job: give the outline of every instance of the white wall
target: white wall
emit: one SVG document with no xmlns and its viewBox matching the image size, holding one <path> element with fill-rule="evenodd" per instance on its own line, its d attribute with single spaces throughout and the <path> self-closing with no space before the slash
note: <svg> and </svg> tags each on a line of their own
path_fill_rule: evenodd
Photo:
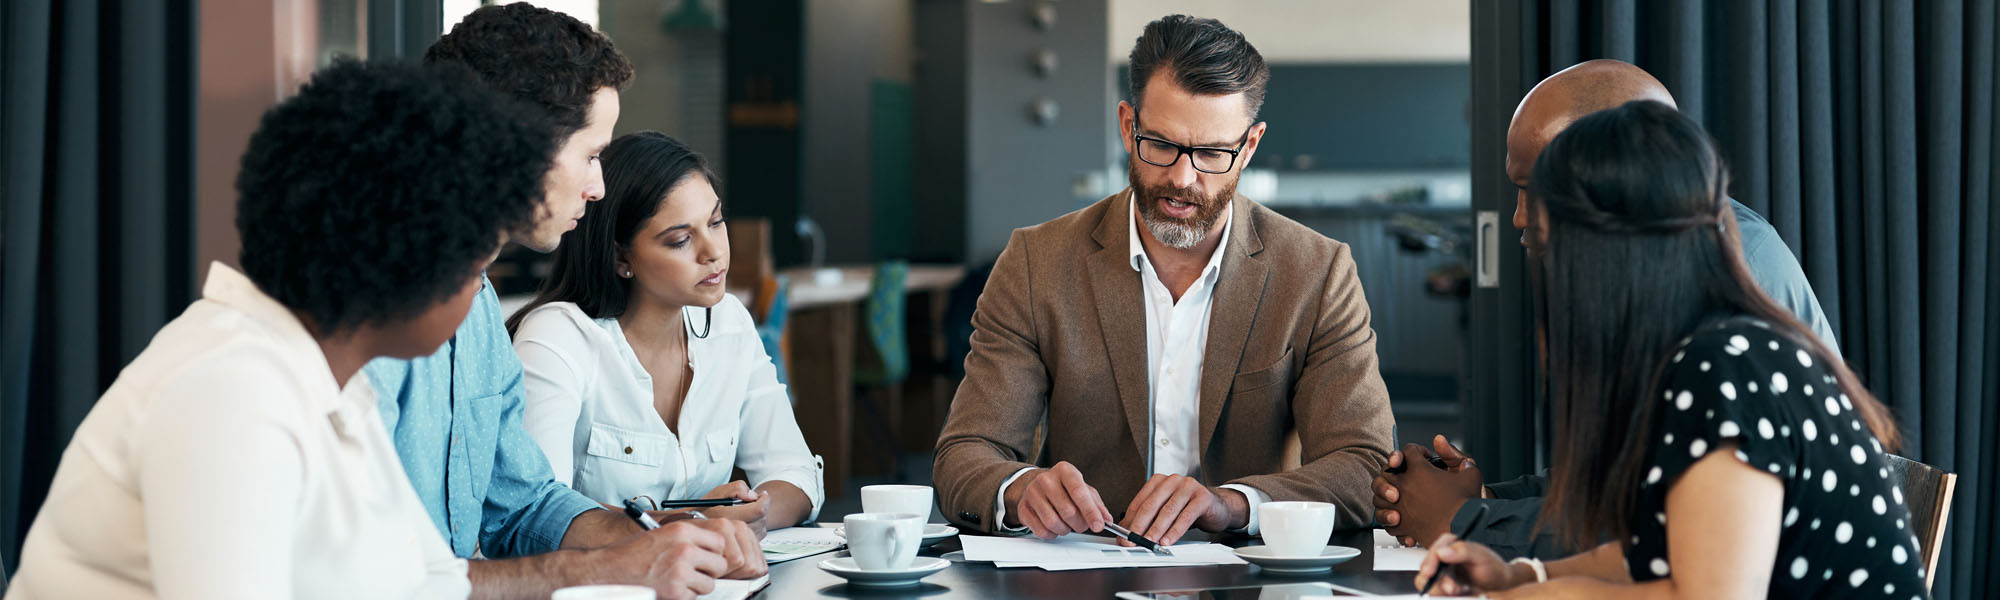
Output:
<svg viewBox="0 0 2000 600">
<path fill-rule="evenodd" d="M 1112 64 L 1124 64 L 1133 44 L 1148 22 L 1173 13 L 1218 19 L 1231 28 L 1243 33 L 1269 62 L 1278 63 L 1379 62 L 1469 62 L 1470 0 L 1155 0 L 1110 0 L 1110 43 L 1107 49 Z"/>
</svg>

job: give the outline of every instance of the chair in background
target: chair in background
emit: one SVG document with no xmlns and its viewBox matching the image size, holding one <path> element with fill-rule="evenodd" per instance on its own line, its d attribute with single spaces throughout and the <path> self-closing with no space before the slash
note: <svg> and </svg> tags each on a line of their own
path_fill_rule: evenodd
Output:
<svg viewBox="0 0 2000 600">
<path fill-rule="evenodd" d="M 904 480 L 896 452 L 896 438 L 891 424 L 897 422 L 897 414 L 891 410 L 899 404 L 901 384 L 909 377 L 910 365 L 906 328 L 906 287 L 909 271 L 908 261 L 892 260 L 879 265 L 872 279 L 870 291 L 864 302 L 864 327 L 868 342 L 857 357 L 854 378 L 863 424 L 870 429 L 870 446 L 879 455 L 878 459 L 895 480 Z"/>
<path fill-rule="evenodd" d="M 1927 590 L 1933 582 L 1950 511 L 1957 475 L 1926 464 L 1895 455 L 1888 455 L 1888 469 L 1902 491 L 1912 516 L 1911 528 L 1918 537 Z"/>
<path fill-rule="evenodd" d="M 765 281 L 757 299 L 757 307 L 754 311 L 757 321 L 757 330 L 760 341 L 776 368 L 777 379 L 781 383 L 788 383 L 785 353 L 784 328 L 789 308 L 789 279 L 783 276 L 775 276 Z"/>
</svg>

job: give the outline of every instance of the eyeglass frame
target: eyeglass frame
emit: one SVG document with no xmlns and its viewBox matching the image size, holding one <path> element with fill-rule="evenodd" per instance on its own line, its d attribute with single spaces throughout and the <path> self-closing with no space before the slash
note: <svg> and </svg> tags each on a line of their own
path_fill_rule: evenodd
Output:
<svg viewBox="0 0 2000 600">
<path fill-rule="evenodd" d="M 1219 175 L 1228 173 L 1234 169 L 1235 162 L 1241 158 L 1240 154 L 1247 146 L 1249 133 L 1260 123 L 1253 122 L 1244 132 L 1235 148 L 1229 148 L 1205 146 L 1188 146 L 1160 138 L 1139 133 L 1140 127 L 1139 120 L 1141 113 L 1139 107 L 1135 106 L 1133 122 L 1134 153 L 1141 161 L 1153 166 L 1170 168 L 1184 156 L 1188 158 L 1191 167 L 1202 173 Z M 1224 152 L 1230 154 L 1230 162 L 1222 171 L 1211 171 L 1201 168 L 1191 154 L 1195 151 L 1211 151 Z M 1157 163 L 1145 157 L 1142 144 L 1148 140 L 1176 148 L 1176 156 L 1166 164 Z"/>
</svg>

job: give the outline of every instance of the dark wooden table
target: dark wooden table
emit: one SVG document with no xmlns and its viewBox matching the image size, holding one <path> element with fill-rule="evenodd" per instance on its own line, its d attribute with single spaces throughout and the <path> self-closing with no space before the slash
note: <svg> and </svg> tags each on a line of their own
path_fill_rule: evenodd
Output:
<svg viewBox="0 0 2000 600">
<path fill-rule="evenodd" d="M 1361 549 L 1364 554 L 1334 567 L 1332 572 L 1313 575 L 1268 575 L 1253 565 L 1218 565 L 1179 567 L 1121 568 L 1052 572 L 1034 568 L 996 568 L 989 563 L 957 562 L 915 586 L 885 589 L 850 586 L 843 579 L 818 568 L 819 561 L 847 555 L 846 551 L 817 555 L 772 566 L 770 585 L 755 598 L 784 599 L 824 597 L 949 599 L 954 598 L 1012 599 L 1112 598 L 1116 592 L 1131 591 L 1265 585 L 1321 581 L 1377 594 L 1414 593 L 1412 572 L 1373 572 L 1372 534 L 1368 529 L 1335 533 L 1331 543 Z M 956 537 L 920 553 L 924 556 L 938 556 L 960 548 Z M 1261 543 L 1253 538 L 1226 535 L 1214 541 L 1237 547 Z"/>
</svg>

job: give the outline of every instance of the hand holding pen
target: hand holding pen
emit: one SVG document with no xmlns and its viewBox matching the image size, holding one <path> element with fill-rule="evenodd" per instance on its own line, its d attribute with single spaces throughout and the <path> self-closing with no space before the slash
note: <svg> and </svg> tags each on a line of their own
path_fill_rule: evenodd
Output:
<svg viewBox="0 0 2000 600">
<path fill-rule="evenodd" d="M 1417 574 L 1416 583 L 1420 590 L 1420 595 L 1428 595 L 1433 588 L 1447 594 L 1457 595 L 1506 589 L 1519 585 L 1509 565 L 1489 548 L 1476 542 L 1466 541 L 1466 537 L 1474 535 L 1487 519 L 1488 507 L 1482 505 L 1456 534 L 1446 533 L 1433 542 Z"/>
</svg>

